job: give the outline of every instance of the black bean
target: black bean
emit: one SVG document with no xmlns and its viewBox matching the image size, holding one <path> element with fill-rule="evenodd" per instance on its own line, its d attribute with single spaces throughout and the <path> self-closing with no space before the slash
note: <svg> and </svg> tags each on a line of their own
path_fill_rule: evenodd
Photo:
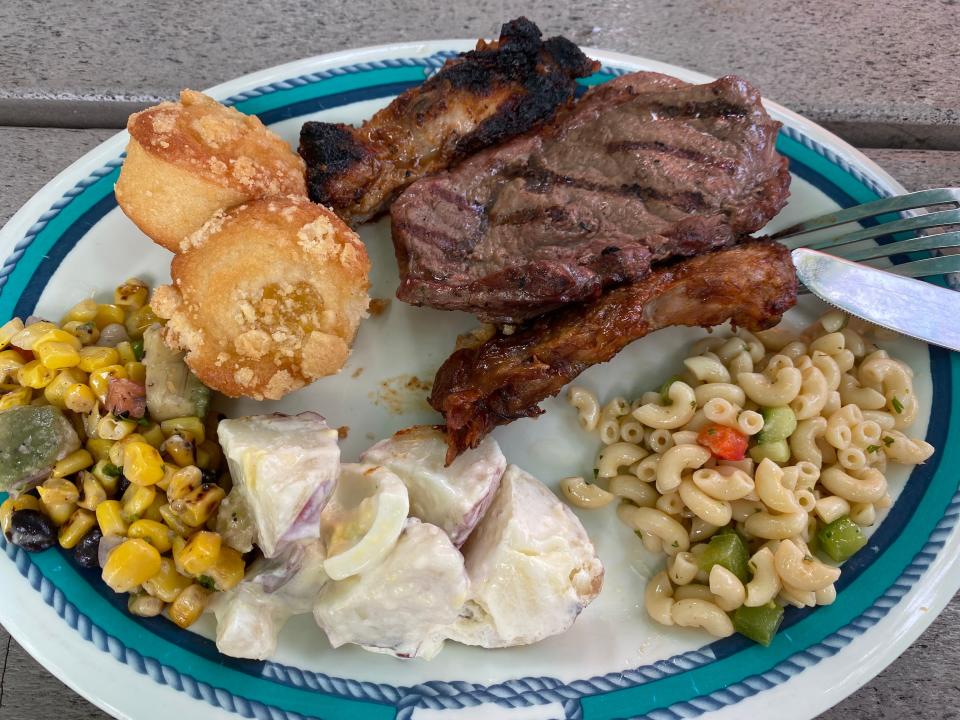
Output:
<svg viewBox="0 0 960 720">
<path fill-rule="evenodd" d="M 121 474 L 118 479 L 117 485 L 116 496 L 117 498 L 121 498 L 129 486 L 131 482 L 125 476 Z"/>
<path fill-rule="evenodd" d="M 30 552 L 38 552 L 52 547 L 57 541 L 57 531 L 52 521 L 38 510 L 28 509 L 22 509 L 14 512 L 11 517 L 10 528 L 10 539 L 13 543 Z"/>
<path fill-rule="evenodd" d="M 100 542 L 102 538 L 102 534 L 100 529 L 95 527 L 77 544 L 75 551 L 75 558 L 78 564 L 86 568 L 95 568 L 99 567 L 98 554 Z"/>
<path fill-rule="evenodd" d="M 217 473 L 215 470 L 207 469 L 202 469 L 201 474 L 202 484 L 217 484 Z"/>
</svg>

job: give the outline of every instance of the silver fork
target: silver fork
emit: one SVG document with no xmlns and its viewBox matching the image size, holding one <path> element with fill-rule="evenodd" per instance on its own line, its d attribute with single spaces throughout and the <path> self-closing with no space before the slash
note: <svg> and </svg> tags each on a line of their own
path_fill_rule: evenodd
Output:
<svg viewBox="0 0 960 720">
<path fill-rule="evenodd" d="M 960 246 L 960 229 L 929 235 L 914 236 L 868 247 L 852 248 L 847 246 L 857 242 L 900 233 L 914 233 L 934 227 L 960 226 L 960 188 L 939 188 L 915 192 L 870 202 L 824 215 L 815 219 L 794 225 L 769 236 L 790 248 L 809 247 L 849 260 L 862 262 L 882 259 L 897 254 L 916 252 L 929 252 Z M 906 277 L 923 278 L 960 272 L 960 254 L 949 254 L 922 258 L 883 268 L 889 271 Z M 917 210 L 934 205 L 952 205 L 953 209 L 935 211 L 881 223 L 829 239 L 810 242 L 809 233 L 886 214 Z"/>
</svg>

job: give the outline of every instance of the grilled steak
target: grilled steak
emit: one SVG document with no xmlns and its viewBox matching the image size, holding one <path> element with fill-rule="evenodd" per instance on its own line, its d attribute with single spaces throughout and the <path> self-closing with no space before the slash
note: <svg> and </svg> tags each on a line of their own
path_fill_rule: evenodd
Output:
<svg viewBox="0 0 960 720">
<path fill-rule="evenodd" d="M 523 17 L 504 24 L 498 42 L 479 41 L 475 50 L 448 61 L 438 73 L 419 86 L 405 92 L 360 127 L 308 121 L 302 128 L 299 150 L 307 165 L 307 183 L 310 199 L 329 206 L 350 224 L 357 224 L 385 210 L 403 188 L 428 173 L 441 171 L 459 158 L 526 131 L 552 117 L 558 107 L 574 98 L 576 78 L 587 76 L 600 67 L 566 39 L 558 36 L 542 42 L 538 26 Z"/>
<path fill-rule="evenodd" d="M 647 279 L 611 290 L 597 300 L 573 305 L 543 316 L 511 335 L 497 335 L 478 346 L 458 350 L 438 369 L 429 403 L 444 416 L 447 424 L 448 464 L 463 450 L 474 447 L 496 426 L 543 413 L 537 403 L 559 392 L 563 386 L 592 365 L 608 361 L 627 344 L 655 330 L 671 325 L 712 326 L 728 321 L 754 331 L 774 326 L 796 300 L 797 282 L 789 251 L 778 243 L 757 241 L 674 263 L 654 271 Z"/>
<path fill-rule="evenodd" d="M 397 297 L 413 304 L 468 311 L 492 322 L 518 322 L 569 302 L 597 297 L 605 287 L 642 278 L 650 271 L 651 263 L 729 245 L 743 235 L 759 229 L 785 205 L 789 183 L 787 161 L 774 150 L 779 124 L 765 113 L 758 92 L 743 80 L 731 75 L 705 85 L 691 85 L 661 74 L 643 72 L 626 75 L 595 88 L 541 129 L 472 156 L 452 170 L 420 180 L 407 189 L 391 208 L 393 237 L 402 279 Z"/>
</svg>

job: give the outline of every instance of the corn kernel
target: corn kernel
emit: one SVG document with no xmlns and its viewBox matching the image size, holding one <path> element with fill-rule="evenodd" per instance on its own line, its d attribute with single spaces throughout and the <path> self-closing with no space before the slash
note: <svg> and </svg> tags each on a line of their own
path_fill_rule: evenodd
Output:
<svg viewBox="0 0 960 720">
<path fill-rule="evenodd" d="M 97 434 L 100 438 L 114 441 L 121 440 L 133 433 L 137 426 L 135 422 L 131 420 L 119 420 L 110 414 L 100 419 L 97 425 Z"/>
<path fill-rule="evenodd" d="M 79 352 L 80 358 L 79 366 L 81 370 L 90 373 L 107 367 L 116 365 L 119 361 L 119 354 L 115 349 L 110 347 L 92 346 L 81 348 Z"/>
<path fill-rule="evenodd" d="M 133 351 L 132 344 L 128 341 L 122 341 L 116 345 L 115 349 L 117 350 L 121 364 L 124 364 L 137 361 L 137 359 Z"/>
<path fill-rule="evenodd" d="M 167 491 L 171 480 L 173 476 L 179 469 L 177 466 L 171 463 L 165 462 L 164 465 L 164 475 L 162 479 L 156 483 L 155 487 L 159 490 L 163 490 L 164 495 Z"/>
<path fill-rule="evenodd" d="M 154 485 L 164 477 L 164 463 L 158 450 L 142 440 L 126 443 L 123 453 L 123 472 L 130 482 L 139 485 Z"/>
<path fill-rule="evenodd" d="M 88 346 L 92 345 L 98 341 L 101 333 L 93 322 L 87 322 L 71 321 L 64 324 L 62 329 L 77 338 L 83 346 Z"/>
<path fill-rule="evenodd" d="M 88 468 L 94 464 L 94 460 L 91 454 L 85 448 L 81 448 L 71 453 L 55 464 L 52 474 L 52 478 L 62 478 Z"/>
<path fill-rule="evenodd" d="M 161 614 L 164 608 L 164 602 L 158 598 L 153 597 L 148 594 L 142 593 L 137 593 L 129 595 L 128 604 L 128 611 L 135 616 L 144 617 L 155 617 Z"/>
<path fill-rule="evenodd" d="M 122 472 L 121 469 L 114 464 L 107 458 L 100 458 L 90 471 L 98 481 L 108 495 L 113 496 L 116 492 L 119 483 L 119 479 Z"/>
<path fill-rule="evenodd" d="M 185 499 L 201 486 L 202 482 L 202 474 L 198 467 L 190 465 L 177 470 L 172 476 L 166 492 L 168 500 L 172 501 L 176 500 Z"/>
<path fill-rule="evenodd" d="M 143 362 L 136 361 L 125 363 L 124 368 L 129 379 L 140 384 L 145 384 L 146 376 L 146 368 Z"/>
<path fill-rule="evenodd" d="M 222 458 L 222 452 L 218 443 L 212 440 L 207 440 L 199 444 L 196 451 L 197 465 L 202 469 L 209 470 L 213 470 L 220 466 Z"/>
<path fill-rule="evenodd" d="M 126 312 L 122 307 L 111 304 L 98 304 L 94 321 L 97 327 L 101 330 L 108 325 L 115 324 L 124 324 L 126 319 Z"/>
<path fill-rule="evenodd" d="M 25 365 L 27 361 L 23 355 L 15 350 L 11 349 L 0 352 L 0 381 L 6 382 L 9 379 L 15 379 L 17 371 Z"/>
<path fill-rule="evenodd" d="M 54 340 L 49 340 L 36 344 L 34 351 L 38 359 L 48 368 L 55 370 L 78 366 L 80 359 L 78 349 L 71 344 Z"/>
<path fill-rule="evenodd" d="M 157 493 L 155 500 L 151 504 L 143 513 L 143 519 L 152 520 L 162 524 L 165 520 L 158 510 L 166 504 L 166 499 L 162 493 Z"/>
<path fill-rule="evenodd" d="M 176 533 L 184 538 L 191 536 L 197 530 L 185 524 L 173 510 L 168 503 L 159 508 L 159 512 L 165 523 Z"/>
<path fill-rule="evenodd" d="M 124 515 L 128 521 L 132 521 L 141 517 L 152 504 L 156 498 L 156 492 L 154 488 L 150 486 L 143 486 L 130 483 L 131 484 L 124 493 L 121 499 Z"/>
<path fill-rule="evenodd" d="M 12 338 L 24 329 L 24 324 L 21 319 L 14 317 L 0 327 L 0 349 L 6 348 L 11 342 Z"/>
<path fill-rule="evenodd" d="M 96 518 L 93 512 L 82 508 L 77 508 L 72 514 L 66 523 L 60 529 L 58 536 L 59 544 L 65 549 L 71 549 L 77 545 L 83 538 L 96 524 Z"/>
<path fill-rule="evenodd" d="M 165 438 L 158 423 L 151 423 L 146 426 L 141 426 L 140 433 L 145 441 L 154 447 L 159 449 L 165 440 Z"/>
<path fill-rule="evenodd" d="M 55 526 L 60 527 L 69 519 L 77 507 L 75 503 L 58 503 L 52 504 L 41 501 L 41 509 L 51 520 Z"/>
<path fill-rule="evenodd" d="M 116 500 L 106 500 L 98 505 L 96 509 L 96 517 L 103 536 L 112 535 L 122 536 L 127 534 L 128 525 L 123 516 L 121 503 Z"/>
<path fill-rule="evenodd" d="M 86 382 L 86 374 L 75 367 L 61 369 L 55 377 L 44 389 L 44 397 L 49 403 L 62 409 L 66 408 L 65 401 L 65 396 L 66 392 L 72 385 Z"/>
<path fill-rule="evenodd" d="M 213 581 L 214 587 L 217 591 L 226 591 L 231 589 L 242 581 L 245 573 L 245 564 L 241 553 L 230 547 L 222 546 L 216 562 L 213 566 L 206 571 L 205 575 Z"/>
<path fill-rule="evenodd" d="M 80 495 L 77 486 L 71 481 L 61 476 L 57 476 L 46 479 L 37 489 L 41 500 L 45 505 L 53 505 L 66 503 L 73 504 L 79 500 Z"/>
<path fill-rule="evenodd" d="M 11 339 L 11 344 L 18 348 L 33 351 L 41 342 L 56 341 L 67 343 L 79 351 L 81 344 L 76 337 L 48 322 L 42 321 L 27 326 Z"/>
<path fill-rule="evenodd" d="M 133 433 L 116 442 L 111 448 L 109 456 L 110 461 L 118 467 L 122 467 L 124 463 L 124 453 L 127 446 L 133 442 L 144 442 L 143 436 L 138 433 Z"/>
<path fill-rule="evenodd" d="M 28 387 L 20 387 L 17 389 L 6 393 L 0 396 L 0 411 L 19 406 L 30 405 L 32 398 L 32 390 Z"/>
<path fill-rule="evenodd" d="M 75 383 L 66 389 L 66 391 L 63 396 L 63 401 L 66 408 L 74 412 L 82 414 L 92 412 L 97 406 L 97 400 L 89 386 L 83 383 Z"/>
<path fill-rule="evenodd" d="M 143 583 L 143 589 L 152 596 L 160 599 L 165 602 L 173 602 L 180 593 L 192 584 L 192 580 L 177 572 L 175 562 L 170 558 L 163 557 L 161 561 L 160 571 L 151 578 Z"/>
<path fill-rule="evenodd" d="M 194 443 L 181 435 L 175 434 L 166 439 L 160 450 L 165 453 L 180 467 L 187 467 L 195 464 L 194 451 Z"/>
<path fill-rule="evenodd" d="M 63 324 L 71 321 L 84 322 L 89 322 L 95 319 L 97 312 L 97 303 L 91 297 L 79 302 L 71 308 L 63 318 Z"/>
<path fill-rule="evenodd" d="M 16 377 L 19 384 L 23 386 L 35 389 L 40 389 L 45 387 L 57 376 L 55 371 L 46 367 L 38 360 L 34 360 L 29 362 L 18 370 Z"/>
<path fill-rule="evenodd" d="M 124 282 L 124 284 L 116 288 L 114 295 L 114 301 L 116 305 L 125 306 L 136 309 L 143 307 L 147 302 L 149 294 L 149 288 L 143 281 L 137 278 L 131 278 Z"/>
<path fill-rule="evenodd" d="M 127 536 L 131 538 L 140 538 L 148 542 L 152 545 L 162 554 L 171 549 L 171 541 L 172 531 L 165 525 L 160 522 L 147 519 L 141 519 L 132 523 L 128 529 Z"/>
<path fill-rule="evenodd" d="M 128 316 L 125 324 L 129 337 L 134 340 L 142 339 L 144 331 L 152 325 L 164 322 L 152 311 L 149 305 L 144 306 L 131 312 Z"/>
<path fill-rule="evenodd" d="M 109 388 L 109 381 L 112 379 L 127 379 L 127 373 L 123 366 L 119 365 L 110 365 L 91 372 L 88 380 L 91 389 L 101 403 L 106 401 Z"/>
<path fill-rule="evenodd" d="M 101 503 L 107 499 L 106 491 L 101 483 L 93 473 L 84 471 L 80 475 L 80 483 L 82 490 L 82 500 L 78 502 L 78 506 L 87 510 L 93 511 Z"/>
<path fill-rule="evenodd" d="M 121 593 L 128 592 L 141 585 L 152 577 L 159 571 L 161 558 L 159 552 L 147 542 L 141 539 L 128 539 L 114 549 L 109 556 L 104 566 L 102 575 L 104 582 L 116 592 Z"/>
<path fill-rule="evenodd" d="M 115 441 L 100 438 L 89 438 L 86 443 L 86 447 L 98 462 L 102 460 L 109 459 L 109 452 Z"/>
<path fill-rule="evenodd" d="M 199 527 L 205 524 L 216 512 L 220 503 L 225 496 L 224 490 L 215 484 L 208 483 L 202 485 L 183 498 L 171 502 L 171 507 L 186 524 L 192 527 Z"/>
<path fill-rule="evenodd" d="M 178 552 L 174 546 L 174 557 L 178 570 L 184 574 L 196 577 L 207 572 L 217 561 L 221 548 L 221 539 L 218 534 L 206 531 L 201 531 L 193 535 L 183 548 Z"/>
<path fill-rule="evenodd" d="M 197 444 L 202 444 L 205 440 L 205 431 L 203 423 L 198 417 L 195 416 L 168 419 L 161 422 L 161 428 L 164 434 L 168 438 L 175 434 L 179 434 L 191 440 Z"/>
<path fill-rule="evenodd" d="M 173 622 L 180 627 L 186 629 L 191 625 L 201 616 L 208 602 L 209 593 L 198 585 L 193 584 L 181 592 L 174 602 L 168 607 L 168 615 Z"/>
<path fill-rule="evenodd" d="M 41 510 L 41 505 L 39 500 L 32 495 L 21 495 L 17 498 L 9 497 L 0 505 L 0 532 L 5 535 L 9 530 L 13 512 L 26 509 L 35 510 Z"/>
</svg>

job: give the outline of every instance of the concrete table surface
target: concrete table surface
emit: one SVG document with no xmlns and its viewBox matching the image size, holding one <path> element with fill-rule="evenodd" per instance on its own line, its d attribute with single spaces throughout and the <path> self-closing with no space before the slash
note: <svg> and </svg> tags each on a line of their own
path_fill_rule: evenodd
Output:
<svg viewBox="0 0 960 720">
<path fill-rule="evenodd" d="M 534 0 L 523 4 L 492 0 L 440 3 L 428 10 L 413 0 L 305 5 L 287 0 L 211 3 L 116 0 L 85 5 L 0 1 L 0 206 L 0 223 L 61 169 L 116 131 L 131 110 L 175 94 L 182 86 L 205 87 L 252 70 L 314 54 L 391 41 L 491 35 L 502 21 L 524 13 L 550 34 L 562 33 L 582 44 L 642 55 L 716 75 L 735 71 L 755 82 L 767 96 L 822 123 L 861 148 L 909 189 L 960 184 L 960 7 L 955 0 L 871 2 L 867 0 L 777 3 L 742 0 L 673 1 L 587 0 L 579 4 Z M 824 720 L 937 720 L 960 717 L 960 695 L 955 668 L 960 665 L 960 595 L 913 645 L 876 679 L 820 717 Z M 0 626 L 0 720 L 106 720 L 107 716 L 61 684 L 23 651 Z"/>
</svg>

